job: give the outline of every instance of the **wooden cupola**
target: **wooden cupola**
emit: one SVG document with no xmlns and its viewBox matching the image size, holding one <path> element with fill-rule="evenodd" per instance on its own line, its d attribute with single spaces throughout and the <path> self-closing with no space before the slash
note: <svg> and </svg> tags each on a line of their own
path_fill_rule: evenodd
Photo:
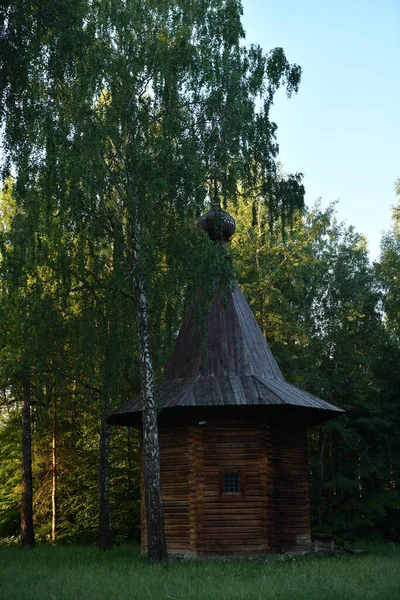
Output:
<svg viewBox="0 0 400 600">
<path fill-rule="evenodd" d="M 310 534 L 307 429 L 309 425 L 327 420 L 342 413 L 340 409 L 296 387 L 285 380 L 246 300 L 235 281 L 233 288 L 222 296 L 217 287 L 206 325 L 206 340 L 202 339 L 192 309 L 182 325 L 159 388 L 160 410 L 158 417 L 162 489 L 168 553 L 182 555 L 250 555 L 292 550 L 303 550 L 310 546 Z M 215 205 L 200 221 L 200 225 L 213 240 L 228 241 L 235 231 L 234 219 Z M 141 427 L 141 398 L 140 394 L 114 410 L 110 417 L 110 423 Z M 147 540 L 145 517 L 142 509 L 142 548 L 146 550 Z"/>
</svg>

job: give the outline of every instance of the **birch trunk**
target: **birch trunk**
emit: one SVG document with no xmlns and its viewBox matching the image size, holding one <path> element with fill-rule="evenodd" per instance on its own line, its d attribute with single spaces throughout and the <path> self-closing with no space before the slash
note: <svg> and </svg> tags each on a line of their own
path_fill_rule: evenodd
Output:
<svg viewBox="0 0 400 600">
<path fill-rule="evenodd" d="M 22 420 L 22 465 L 23 469 L 22 476 L 22 491 L 21 514 L 21 545 L 29 547 L 33 547 L 35 543 L 33 520 L 33 496 L 32 473 L 31 436 L 31 409 L 30 386 L 29 376 L 24 384 L 23 395 Z"/>
<path fill-rule="evenodd" d="M 143 432 L 142 449 L 142 462 L 148 543 L 148 557 L 153 562 L 167 562 L 168 557 L 164 521 L 161 484 L 159 443 L 157 419 L 154 373 L 150 336 L 150 322 L 145 279 L 141 266 L 142 234 L 139 206 L 140 195 L 137 191 L 134 195 L 131 216 L 131 239 L 132 279 L 134 295 L 136 299 L 137 313 L 138 351 L 139 356 L 143 402 L 142 403 L 142 428 Z"/>
<path fill-rule="evenodd" d="M 157 416 L 155 397 L 154 372 L 151 351 L 148 306 L 144 278 L 139 276 L 136 282 L 138 302 L 138 342 L 143 398 L 142 416 L 143 434 L 143 468 L 145 495 L 145 503 L 148 539 L 148 555 L 151 561 L 158 562 L 163 562 L 167 560 L 167 550 L 164 523 L 164 516 L 162 500 L 160 469 L 160 461 Z"/>
</svg>

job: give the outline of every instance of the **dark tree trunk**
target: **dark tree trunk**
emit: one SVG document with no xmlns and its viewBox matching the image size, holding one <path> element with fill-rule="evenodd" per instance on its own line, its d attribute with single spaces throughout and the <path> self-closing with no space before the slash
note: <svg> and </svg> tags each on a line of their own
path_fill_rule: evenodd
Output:
<svg viewBox="0 0 400 600">
<path fill-rule="evenodd" d="M 100 428 L 99 466 L 98 477 L 99 507 L 98 544 L 101 549 L 106 550 L 112 548 L 112 538 L 110 528 L 109 497 L 109 455 L 110 433 L 110 427 L 107 422 L 110 401 L 106 389 L 102 399 L 102 412 Z"/>
<path fill-rule="evenodd" d="M 148 306 L 145 288 L 144 277 L 138 276 L 136 283 L 136 289 L 138 301 L 138 341 L 143 399 L 142 417 L 143 429 L 143 470 L 145 494 L 145 503 L 148 538 L 148 556 L 152 562 L 167 562 L 167 550 L 162 499 L 160 471 L 160 461 L 157 418 L 155 396 L 154 373 L 151 351 Z"/>
<path fill-rule="evenodd" d="M 52 428 L 52 528 L 51 539 L 54 544 L 57 539 L 57 470 L 57 397 L 54 397 L 53 427 Z"/>
<path fill-rule="evenodd" d="M 101 399 L 101 415 L 99 449 L 98 482 L 98 492 L 99 508 L 98 515 L 99 519 L 98 526 L 98 544 L 100 549 L 104 550 L 111 549 L 113 545 L 110 524 L 109 495 L 109 459 L 110 437 L 111 430 L 108 422 L 111 406 L 111 399 L 115 391 L 115 353 L 116 349 L 115 338 L 116 319 L 115 310 L 115 306 L 112 295 L 107 297 L 106 321 L 104 362 L 103 367 L 103 381 Z M 113 270 L 112 275 L 115 275 L 115 270 L 119 260 L 116 236 L 119 230 L 117 227 L 114 231 L 113 248 Z"/>
<path fill-rule="evenodd" d="M 98 479 L 98 545 L 100 549 L 105 550 L 112 548 L 112 539 L 110 525 L 109 498 L 109 458 L 110 436 L 110 427 L 108 423 L 111 402 L 110 397 L 110 389 L 112 374 L 110 371 L 110 322 L 107 314 L 106 341 L 106 346 L 104 356 L 102 393 L 100 398 L 101 404 L 101 416 L 100 427 L 99 450 Z"/>
<path fill-rule="evenodd" d="M 131 431 L 131 427 L 127 427 L 127 448 L 128 470 L 128 488 L 129 498 L 127 499 L 131 500 L 132 490 L 132 441 L 131 439 L 132 435 Z"/>
<path fill-rule="evenodd" d="M 30 386 L 29 377 L 24 386 L 23 393 L 22 422 L 22 465 L 23 469 L 22 476 L 22 492 L 21 515 L 21 545 L 28 547 L 33 547 L 35 543 L 33 520 L 33 494 L 32 471 L 31 436 L 31 409 Z"/>
</svg>

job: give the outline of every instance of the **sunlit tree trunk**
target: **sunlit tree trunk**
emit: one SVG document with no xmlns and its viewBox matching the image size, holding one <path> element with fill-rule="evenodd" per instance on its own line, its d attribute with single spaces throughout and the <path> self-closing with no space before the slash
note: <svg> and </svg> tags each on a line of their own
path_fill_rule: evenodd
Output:
<svg viewBox="0 0 400 600">
<path fill-rule="evenodd" d="M 57 483 L 58 485 L 57 476 L 57 398 L 55 395 L 54 400 L 53 422 L 52 427 L 52 528 L 51 539 L 54 544 L 57 539 Z"/>
<path fill-rule="evenodd" d="M 31 402 L 30 379 L 28 375 L 24 383 L 23 392 L 22 421 L 22 465 L 23 469 L 22 476 L 22 491 L 21 514 L 21 545 L 29 547 L 33 547 L 35 543 L 33 520 L 33 493 L 32 470 L 31 430 Z"/>
</svg>

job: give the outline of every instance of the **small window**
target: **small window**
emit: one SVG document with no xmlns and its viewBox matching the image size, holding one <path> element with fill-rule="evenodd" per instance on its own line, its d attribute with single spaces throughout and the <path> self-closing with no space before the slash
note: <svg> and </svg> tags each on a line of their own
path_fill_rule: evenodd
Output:
<svg viewBox="0 0 400 600">
<path fill-rule="evenodd" d="M 225 472 L 223 475 L 223 494 L 241 494 L 240 483 L 240 472 Z"/>
</svg>

